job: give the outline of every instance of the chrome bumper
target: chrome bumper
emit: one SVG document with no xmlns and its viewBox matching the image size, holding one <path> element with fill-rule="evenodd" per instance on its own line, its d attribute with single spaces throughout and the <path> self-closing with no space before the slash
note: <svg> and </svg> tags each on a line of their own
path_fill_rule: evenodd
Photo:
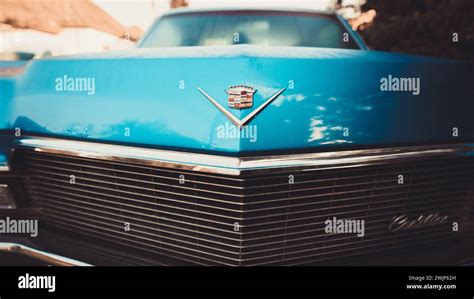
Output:
<svg viewBox="0 0 474 299">
<path fill-rule="evenodd" d="M 55 154 L 59 154 L 121 162 L 138 163 L 149 166 L 162 167 L 238 176 L 245 173 L 259 174 L 284 170 L 288 171 L 305 170 L 316 168 L 338 168 L 359 166 L 369 164 L 384 163 L 416 157 L 458 156 L 474 155 L 474 144 L 451 144 L 370 149 L 335 151 L 315 153 L 280 155 L 259 156 L 255 157 L 234 157 L 152 149 L 110 144 L 49 138 L 42 138 L 26 137 L 26 138 L 18 140 L 14 148 L 32 148 L 36 151 Z"/>
<path fill-rule="evenodd" d="M 33 258 L 51 265 L 58 266 L 92 266 L 92 265 L 85 263 L 72 259 L 58 255 L 50 253 L 35 249 L 31 247 L 18 243 L 0 243 L 0 252 L 7 252 L 16 253 Z"/>
</svg>

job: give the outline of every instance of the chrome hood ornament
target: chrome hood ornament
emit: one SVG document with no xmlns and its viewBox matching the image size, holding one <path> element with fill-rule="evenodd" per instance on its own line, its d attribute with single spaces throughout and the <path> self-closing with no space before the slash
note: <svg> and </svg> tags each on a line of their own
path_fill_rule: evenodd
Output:
<svg viewBox="0 0 474 299">
<path fill-rule="evenodd" d="M 242 119 L 238 118 L 224 107 L 212 97 L 202 89 L 198 86 L 198 90 L 220 111 L 238 128 L 243 128 L 260 112 L 281 94 L 287 88 L 283 88 L 279 90 L 273 95 L 248 115 Z M 254 88 L 248 86 L 242 85 L 232 86 L 225 92 L 228 94 L 228 106 L 235 109 L 239 109 L 252 107 L 253 103 L 253 96 L 256 91 Z"/>
</svg>

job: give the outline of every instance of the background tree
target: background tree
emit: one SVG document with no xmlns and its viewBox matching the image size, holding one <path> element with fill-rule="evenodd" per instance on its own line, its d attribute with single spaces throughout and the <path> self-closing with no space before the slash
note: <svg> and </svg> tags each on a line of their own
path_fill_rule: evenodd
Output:
<svg viewBox="0 0 474 299">
<path fill-rule="evenodd" d="M 377 13 L 372 23 L 359 26 L 360 33 L 372 49 L 380 50 L 438 56 L 474 61 L 474 0 L 369 0 L 362 7 L 363 11 L 373 10 Z"/>
</svg>

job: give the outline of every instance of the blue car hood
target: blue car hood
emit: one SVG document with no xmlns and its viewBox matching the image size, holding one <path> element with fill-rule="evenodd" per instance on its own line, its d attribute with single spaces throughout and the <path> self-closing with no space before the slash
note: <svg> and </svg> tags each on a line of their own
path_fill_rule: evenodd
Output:
<svg viewBox="0 0 474 299">
<path fill-rule="evenodd" d="M 307 48 L 241 46 L 219 47 L 188 47 L 157 49 L 135 49 L 121 52 L 51 58 L 32 62 L 22 75 L 14 79 L 0 80 L 6 91 L 1 96 L 0 128 L 9 129 L 20 128 L 23 133 L 161 148 L 234 154 L 268 151 L 309 151 L 333 148 L 367 147 L 403 144 L 445 143 L 473 139 L 474 133 L 472 78 L 472 65 L 450 60 L 372 51 Z M 287 89 L 248 123 L 254 131 L 253 138 L 245 134 L 233 136 L 233 126 L 226 116 L 199 92 L 197 88 L 202 88 L 218 102 L 241 120 L 283 87 Z M 228 107 L 226 89 L 235 84 L 244 84 L 256 88 L 253 107 L 245 110 L 233 110 Z M 420 78 L 419 96 L 409 91 L 381 91 L 381 78 Z M 94 91 L 58 91 L 58 78 L 94 78 Z M 455 126 L 459 133 L 453 135 Z"/>
</svg>

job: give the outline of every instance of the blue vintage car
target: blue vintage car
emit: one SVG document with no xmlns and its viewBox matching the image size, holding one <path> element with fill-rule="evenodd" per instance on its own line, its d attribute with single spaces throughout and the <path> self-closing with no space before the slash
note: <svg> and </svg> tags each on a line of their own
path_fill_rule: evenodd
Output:
<svg viewBox="0 0 474 299">
<path fill-rule="evenodd" d="M 4 229 L 0 234 L 0 250 L 17 251 L 51 264 L 68 265 L 312 265 L 388 263 L 395 260 L 397 264 L 422 263 L 418 257 L 429 258 L 426 264 L 458 264 L 472 257 L 459 251 L 445 262 L 435 252 L 466 248 L 466 239 L 472 239 L 474 177 L 473 65 L 448 59 L 371 51 L 341 17 L 331 13 L 300 10 L 223 9 L 215 10 L 176 10 L 159 18 L 133 50 L 33 60 L 20 76 L 0 78 L 0 211 Z M 16 219 L 39 220 L 36 237 L 27 230 L 12 232 L 7 225 Z"/>
</svg>

